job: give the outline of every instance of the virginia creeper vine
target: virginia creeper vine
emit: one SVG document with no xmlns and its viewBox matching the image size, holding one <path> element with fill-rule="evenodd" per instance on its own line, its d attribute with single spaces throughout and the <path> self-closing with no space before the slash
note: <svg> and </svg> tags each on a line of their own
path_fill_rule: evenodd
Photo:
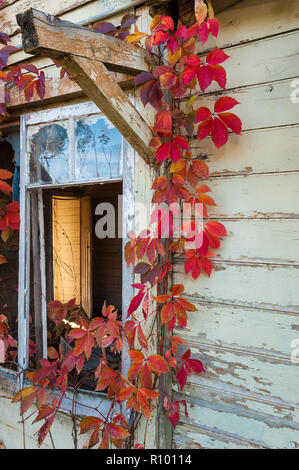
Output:
<svg viewBox="0 0 299 470">
<path fill-rule="evenodd" d="M 185 288 L 183 284 L 171 285 L 170 278 L 174 270 L 173 255 L 179 255 L 184 261 L 184 272 L 195 280 L 202 275 L 211 276 L 213 265 L 211 259 L 227 233 L 222 223 L 208 219 L 208 207 L 216 205 L 209 186 L 201 181 L 209 179 L 209 168 L 203 160 L 193 155 L 190 145 L 195 133 L 199 142 L 210 135 L 217 149 L 227 142 L 230 131 L 241 135 L 241 120 L 230 111 L 239 103 L 232 97 L 219 97 L 212 110 L 205 106 L 199 107 L 200 90 L 203 94 L 214 81 L 224 90 L 226 86 L 226 72 L 222 65 L 229 57 L 223 50 L 217 48 L 205 54 L 196 54 L 196 38 L 205 45 L 209 35 L 218 36 L 218 22 L 214 17 L 210 2 L 195 0 L 196 22 L 188 28 L 168 16 L 158 15 L 152 21 L 149 34 L 139 32 L 135 24 L 138 17 L 126 14 L 119 29 L 107 21 L 96 25 L 96 31 L 136 44 L 143 40 L 148 51 L 160 53 L 161 63 L 152 73 L 144 72 L 136 76 L 135 83 L 140 89 L 140 97 L 144 106 L 151 106 L 156 110 L 153 139 L 150 144 L 152 151 L 152 164 L 157 173 L 152 185 L 155 208 L 151 215 L 150 226 L 139 234 L 128 233 L 130 239 L 125 248 L 125 257 L 128 267 L 133 265 L 135 273 L 141 277 L 133 286 L 137 292 L 131 301 L 123 328 L 120 316 L 113 306 L 104 304 L 101 315 L 90 320 L 76 309 L 75 300 L 63 304 L 56 300 L 49 304 L 49 317 L 56 335 L 62 334 L 72 349 L 64 356 L 61 346 L 49 346 L 48 359 L 40 359 L 40 368 L 25 373 L 32 384 L 19 392 L 12 401 L 21 403 L 21 416 L 25 415 L 32 404 L 36 403 L 35 422 L 44 422 L 38 432 L 38 442 L 40 446 L 48 434 L 58 412 L 62 410 L 68 387 L 72 386 L 74 404 L 77 392 L 85 379 L 80 376 L 85 362 L 97 346 L 103 353 L 94 374 L 97 391 L 106 391 L 111 404 L 108 415 L 83 417 L 80 424 L 80 434 L 89 434 L 84 448 L 98 447 L 102 448 L 130 446 L 134 439 L 137 423 L 141 416 L 148 420 L 156 407 L 158 397 L 174 428 L 179 422 L 180 402 L 173 400 L 163 388 L 158 391 L 159 377 L 170 373 L 182 392 L 190 374 L 204 372 L 204 366 L 199 360 L 192 358 L 190 348 L 183 352 L 184 341 L 172 330 L 186 328 L 189 313 L 198 309 L 183 296 Z M 9 44 L 10 38 L 0 32 L 0 78 L 9 85 L 13 84 L 25 92 L 26 99 L 30 101 L 35 89 L 42 100 L 45 93 L 45 75 L 32 65 L 21 65 L 7 68 L 8 55 L 15 50 Z M 0 189 L 6 196 L 0 203 L 0 229 L 3 235 L 9 230 L 17 230 L 19 223 L 18 203 L 9 202 L 10 186 L 5 182 L 13 175 L 0 169 Z M 203 227 L 194 217 L 188 231 L 183 225 L 181 237 L 174 239 L 174 212 L 166 207 L 187 202 L 195 211 L 198 203 L 202 206 L 204 221 Z M 0 315 L 0 341 L 4 347 L 5 358 L 15 360 L 17 343 L 10 333 L 5 316 Z M 131 364 L 127 376 L 110 365 L 107 351 L 121 354 L 124 340 L 128 342 Z M 162 344 L 166 328 L 170 334 L 169 346 L 165 349 L 159 344 L 159 354 L 148 353 L 150 339 L 157 329 Z M 190 231 L 199 233 L 203 239 L 200 247 L 190 248 L 191 237 Z M 122 409 L 131 410 L 136 420 L 132 423 L 123 412 L 114 412 L 114 404 L 122 405 Z M 5 103 L 0 105 L 0 112 L 4 114 L 9 100 L 9 87 L 6 87 Z M 165 243 L 166 226 L 169 230 L 169 236 Z M 185 413 L 188 414 L 186 402 L 182 401 Z M 5 258 L 0 254 L 0 263 L 6 263 Z M 136 448 L 144 447 L 144 443 L 139 443 Z M 133 24 L 135 32 L 129 33 Z"/>
</svg>

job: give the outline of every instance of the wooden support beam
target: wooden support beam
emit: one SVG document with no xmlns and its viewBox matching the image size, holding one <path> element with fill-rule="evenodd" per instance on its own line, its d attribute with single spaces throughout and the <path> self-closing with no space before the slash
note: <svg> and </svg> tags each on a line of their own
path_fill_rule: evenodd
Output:
<svg viewBox="0 0 299 470">
<path fill-rule="evenodd" d="M 70 54 L 74 56 L 83 57 L 99 61 L 104 63 L 108 70 L 131 75 L 136 75 L 143 71 L 152 71 L 152 69 L 158 62 L 158 57 L 139 46 L 122 41 L 109 36 L 98 33 L 88 28 L 79 26 L 70 22 L 63 21 L 53 16 L 34 9 L 29 9 L 25 13 L 17 15 L 17 21 L 22 30 L 24 52 L 38 56 L 47 57 L 58 59 L 65 55 Z"/>
<path fill-rule="evenodd" d="M 45 95 L 42 101 L 35 91 L 29 105 L 26 99 L 23 90 L 19 90 L 16 86 L 10 89 L 10 102 L 7 108 L 9 114 L 16 112 L 29 106 L 31 108 L 58 102 L 68 101 L 74 99 L 85 96 L 84 92 L 76 82 L 71 80 L 66 76 L 61 79 L 57 76 L 56 67 L 54 66 L 45 70 L 48 77 L 46 78 Z M 134 80 L 131 76 L 110 72 L 119 85 L 123 89 L 129 89 L 134 87 Z M 0 117 L 0 122 L 6 119 L 6 117 Z"/>
<path fill-rule="evenodd" d="M 103 63 L 90 59 L 73 55 L 69 55 L 58 59 L 64 69 L 68 72 L 83 91 L 99 108 L 145 161 L 148 162 L 151 151 L 149 145 L 150 141 L 153 136 L 151 129 L 120 87 Z"/>
</svg>

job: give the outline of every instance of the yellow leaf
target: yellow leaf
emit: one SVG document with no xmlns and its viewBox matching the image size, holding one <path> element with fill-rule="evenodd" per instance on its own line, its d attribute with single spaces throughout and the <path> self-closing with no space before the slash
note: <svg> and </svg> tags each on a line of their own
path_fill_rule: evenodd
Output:
<svg viewBox="0 0 299 470">
<path fill-rule="evenodd" d="M 174 54 L 171 54 L 171 50 L 170 52 L 169 50 L 168 59 L 170 66 L 174 66 L 180 58 L 181 56 L 182 50 L 180 46 Z"/>
<path fill-rule="evenodd" d="M 192 108 L 195 101 L 198 97 L 198 95 L 196 94 L 194 95 L 190 98 L 186 104 L 186 107 L 188 107 Z"/>
<path fill-rule="evenodd" d="M 209 18 L 214 18 L 214 12 L 211 1 L 209 0 L 208 1 L 208 10 Z"/>
<path fill-rule="evenodd" d="M 208 10 L 206 5 L 203 0 L 195 0 L 194 10 L 196 19 L 199 24 L 202 24 L 204 21 L 207 15 Z"/>
<path fill-rule="evenodd" d="M 185 161 L 182 157 L 178 162 L 172 162 L 169 172 L 172 173 L 176 173 L 180 172 L 185 169 L 185 165 L 186 165 Z"/>
<path fill-rule="evenodd" d="M 126 38 L 126 42 L 134 44 L 136 44 L 143 38 L 149 35 L 146 33 L 137 32 L 130 35 Z"/>
<path fill-rule="evenodd" d="M 11 231 L 10 233 L 10 229 L 5 230 L 7 231 L 1 233 L 1 237 L 4 242 L 6 243 L 8 241 Z"/>
</svg>

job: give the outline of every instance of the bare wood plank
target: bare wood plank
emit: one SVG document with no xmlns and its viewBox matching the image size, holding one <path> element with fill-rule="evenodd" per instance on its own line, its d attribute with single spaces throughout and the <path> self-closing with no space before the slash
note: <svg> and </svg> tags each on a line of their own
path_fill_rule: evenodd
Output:
<svg viewBox="0 0 299 470">
<path fill-rule="evenodd" d="M 298 256 L 299 250 L 299 219 L 237 219 L 233 220 L 225 220 L 224 222 L 228 235 L 222 241 L 220 251 L 215 250 L 216 255 L 214 260 L 234 262 L 257 263 L 273 265 L 277 264 L 282 265 L 295 265 L 299 266 Z M 176 255 L 175 260 L 182 260 L 182 255 Z"/>
<path fill-rule="evenodd" d="M 186 387 L 187 402 L 191 411 L 189 417 L 185 417 L 184 413 L 181 414 L 181 423 L 193 427 L 195 435 L 197 426 L 199 431 L 204 429 L 223 437 L 231 438 L 233 442 L 240 441 L 248 442 L 252 446 L 258 446 L 264 448 L 294 448 L 299 441 L 299 427 L 297 410 L 292 407 L 285 407 L 269 403 L 265 401 L 260 401 L 244 396 L 230 394 L 207 389 L 196 385 L 191 385 Z M 178 394 L 175 398 L 180 399 L 183 394 Z"/>
<path fill-rule="evenodd" d="M 14 34 L 19 28 L 16 19 L 16 15 L 21 14 L 29 8 L 37 8 L 50 14 L 57 16 L 61 15 L 66 12 L 74 8 L 80 7 L 82 5 L 86 4 L 89 0 L 60 0 L 59 2 L 55 1 L 47 0 L 19 0 L 12 4 L 7 6 L 1 10 L 1 22 L 3 25 L 2 31 L 9 35 Z"/>
<path fill-rule="evenodd" d="M 44 56 L 58 59 L 67 54 L 71 54 L 96 60 L 104 63 L 109 69 L 117 72 L 135 75 L 143 71 L 151 71 L 153 66 L 157 63 L 157 58 L 141 47 L 98 33 L 87 28 L 81 27 L 73 23 L 67 22 L 33 9 L 31 9 L 26 12 L 17 16 L 18 22 L 22 29 L 23 37 L 23 45 L 25 52 L 32 53 L 36 56 Z"/>
<path fill-rule="evenodd" d="M 251 0 L 243 0 L 216 15 L 220 25 L 218 38 L 216 39 L 210 35 L 208 40 L 203 48 L 201 43 L 198 43 L 198 50 L 201 51 L 217 47 L 221 48 L 252 41 L 270 36 L 287 32 L 299 28 L 299 5 L 297 0 L 284 0 L 283 4 L 278 0 L 269 0 L 265 1 Z"/>
<path fill-rule="evenodd" d="M 174 431 L 173 448 L 178 449 L 254 449 L 261 447 L 245 441 L 238 440 L 229 436 L 219 433 L 186 424 L 179 423 Z"/>
<path fill-rule="evenodd" d="M 217 149 L 209 137 L 200 142 L 195 138 L 191 143 L 191 147 L 195 158 L 201 157 L 208 164 L 211 176 L 244 175 L 248 175 L 260 173 L 268 173 L 294 171 L 299 171 L 298 151 L 299 141 L 299 126 L 291 126 L 278 128 L 260 129 L 243 132 L 241 141 L 237 135 L 230 134 L 228 142 L 221 149 Z"/>
<path fill-rule="evenodd" d="M 194 106 L 195 109 L 202 106 L 207 106 L 212 110 L 217 99 L 224 95 L 234 97 L 240 104 L 231 110 L 238 115 L 242 122 L 244 130 L 263 128 L 267 128 L 277 126 L 299 124 L 299 106 L 291 102 L 291 92 L 295 89 L 291 87 L 293 79 L 283 80 L 254 86 L 242 87 L 228 91 L 208 94 L 200 97 L 195 101 Z M 240 135 L 238 144 L 241 144 L 242 138 Z M 180 106 L 184 107 L 184 100 Z"/>
<path fill-rule="evenodd" d="M 290 346 L 292 341 L 298 338 L 299 322 L 299 318 L 297 314 L 290 314 L 278 311 L 212 303 L 195 302 L 198 312 L 193 312 L 188 314 L 188 322 L 187 326 L 183 331 L 178 329 L 174 332 L 180 336 L 183 335 L 187 342 L 214 345 L 230 348 L 239 348 L 243 350 L 247 350 L 249 354 L 254 353 L 262 354 L 272 356 L 289 358 L 291 350 Z M 254 334 L 248 334 L 248 331 L 254 331 Z"/>
<path fill-rule="evenodd" d="M 265 174 L 246 176 L 236 176 L 221 178 L 210 178 L 209 185 L 212 190 L 212 195 L 218 205 L 209 209 L 209 217 L 226 219 L 231 218 L 299 218 L 299 200 L 298 173 L 275 173 L 273 174 Z"/>
<path fill-rule="evenodd" d="M 214 269 L 210 279 L 203 274 L 199 279 L 195 280 L 190 276 L 186 277 L 184 273 L 184 269 L 182 264 L 177 264 L 175 268 L 174 277 L 174 283 L 184 284 L 186 294 L 190 300 L 195 301 L 210 301 L 209 302 L 252 307 L 290 312 L 299 313 L 299 293 L 298 289 L 299 275 L 299 268 L 288 266 L 267 266 L 255 264 L 238 264 L 219 262 L 214 262 Z"/>
<path fill-rule="evenodd" d="M 291 362 L 284 359 L 268 358 L 266 356 L 255 354 L 250 354 L 246 351 L 239 349 L 234 349 L 198 344 L 187 342 L 187 347 L 191 349 L 192 357 L 199 359 L 204 363 L 206 372 L 198 375 L 193 374 L 188 377 L 187 383 L 191 385 L 212 388 L 222 393 L 236 394 L 258 400 L 263 400 L 267 403 L 284 406 L 288 408 L 298 408 L 298 396 L 299 376 L 297 373 L 297 364 Z M 298 414 L 295 420 L 298 424 Z M 174 388 L 179 391 L 177 384 Z M 190 393 L 194 396 L 194 391 Z"/>
<path fill-rule="evenodd" d="M 144 160 L 148 162 L 150 153 L 149 143 L 153 135 L 151 129 L 108 71 L 104 64 L 86 58 L 75 56 L 67 56 L 59 60 L 64 68 L 74 79 L 80 86 L 85 93 L 103 112 L 111 122 Z"/>
<path fill-rule="evenodd" d="M 298 60 L 297 56 L 299 36 L 299 30 L 275 36 L 266 37 L 254 42 L 237 45 L 226 49 L 225 53 L 230 56 L 224 65 L 227 71 L 227 90 L 241 86 L 241 87 L 285 79 L 298 76 Z M 213 82 L 207 90 L 209 92 L 222 90 L 217 83 Z M 195 92 L 199 92 L 198 85 Z"/>
</svg>

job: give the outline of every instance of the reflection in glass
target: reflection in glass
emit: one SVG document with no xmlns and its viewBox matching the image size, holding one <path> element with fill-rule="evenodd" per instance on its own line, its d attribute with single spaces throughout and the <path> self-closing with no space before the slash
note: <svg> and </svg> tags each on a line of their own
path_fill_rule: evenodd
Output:
<svg viewBox="0 0 299 470">
<path fill-rule="evenodd" d="M 104 116 L 93 116 L 85 118 L 76 121 L 75 135 L 76 139 L 76 179 L 81 179 L 113 178 L 122 176 L 122 136 Z"/>
<path fill-rule="evenodd" d="M 29 157 L 30 183 L 48 183 L 66 181 L 70 180 L 69 169 L 69 138 L 67 128 L 68 122 L 61 122 L 58 124 L 52 124 L 40 126 L 33 126 L 28 128 L 28 145 Z"/>
</svg>

